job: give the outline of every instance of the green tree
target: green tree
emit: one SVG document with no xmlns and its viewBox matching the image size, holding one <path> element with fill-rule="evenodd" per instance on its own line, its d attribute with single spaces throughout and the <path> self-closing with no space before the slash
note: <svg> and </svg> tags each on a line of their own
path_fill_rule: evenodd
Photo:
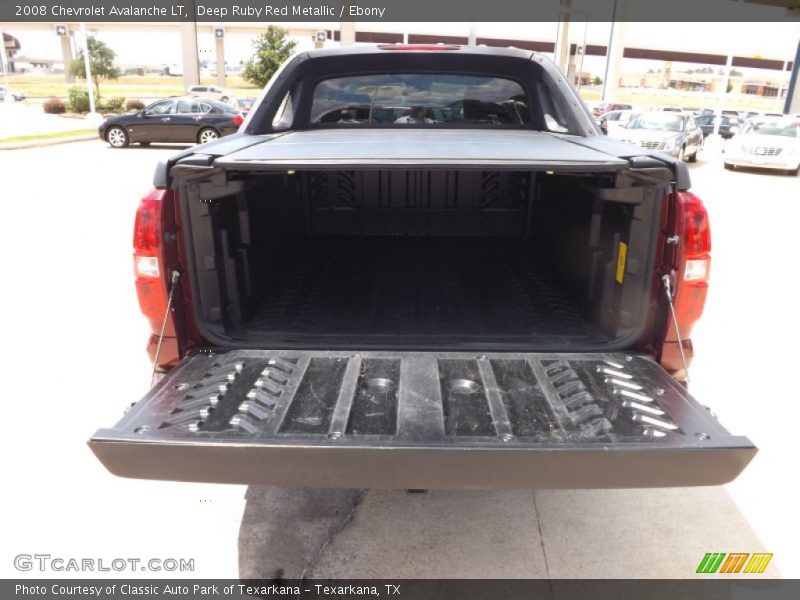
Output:
<svg viewBox="0 0 800 600">
<path fill-rule="evenodd" d="M 258 36 L 252 43 L 256 54 L 244 64 L 243 79 L 259 87 L 264 87 L 283 62 L 290 57 L 297 43 L 296 41 L 286 39 L 288 32 L 281 28 L 270 25 L 266 31 Z"/>
<path fill-rule="evenodd" d="M 593 80 L 593 84 L 596 85 L 602 85 L 602 80 L 599 76 L 595 76 Z"/>
<path fill-rule="evenodd" d="M 117 54 L 107 45 L 103 42 L 92 37 L 88 37 L 87 42 L 92 79 L 98 96 L 99 96 L 99 82 L 102 80 L 115 80 L 119 78 L 120 74 L 120 69 L 113 65 Z M 86 78 L 83 49 L 79 50 L 77 58 L 73 60 L 69 67 L 69 74 L 82 79 Z"/>
</svg>

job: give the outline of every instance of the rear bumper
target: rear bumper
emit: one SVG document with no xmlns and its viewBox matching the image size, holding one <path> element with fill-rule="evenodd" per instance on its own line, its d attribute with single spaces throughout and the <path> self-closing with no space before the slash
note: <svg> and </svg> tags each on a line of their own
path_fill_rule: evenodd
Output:
<svg viewBox="0 0 800 600">
<path fill-rule="evenodd" d="M 231 351 L 227 354 L 189 357 L 168 375 L 113 428 L 98 430 L 88 444 L 111 473 L 126 477 L 183 481 L 346 488 L 513 489 L 660 487 L 724 484 L 737 477 L 757 451 L 748 438 L 731 435 L 657 365 L 648 359 L 617 354 L 501 354 L 478 356 L 459 353 L 384 353 Z"/>
</svg>

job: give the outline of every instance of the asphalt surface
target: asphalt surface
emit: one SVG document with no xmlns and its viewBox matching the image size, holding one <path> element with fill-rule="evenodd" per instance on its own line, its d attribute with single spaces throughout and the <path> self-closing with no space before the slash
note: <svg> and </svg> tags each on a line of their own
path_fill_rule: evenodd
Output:
<svg viewBox="0 0 800 600">
<path fill-rule="evenodd" d="M 0 576 L 18 576 L 12 558 L 22 552 L 47 552 L 54 556 L 194 558 L 196 571 L 169 575 L 216 577 L 256 576 L 515 577 L 691 577 L 705 552 L 774 552 L 768 575 L 800 576 L 800 556 L 792 525 L 799 498 L 793 480 L 796 451 L 794 337 L 798 332 L 796 279 L 797 225 L 800 221 L 800 178 L 752 172 L 726 172 L 712 149 L 692 168 L 696 192 L 704 198 L 711 214 L 714 245 L 711 291 L 704 318 L 693 336 L 697 355 L 691 389 L 732 432 L 749 435 L 762 450 L 738 481 L 726 487 L 654 490 L 453 492 L 323 491 L 124 480 L 108 474 L 84 445 L 95 428 L 110 426 L 147 390 L 151 371 L 144 350 L 149 327 L 139 313 L 132 282 L 131 229 L 139 197 L 149 188 L 154 165 L 179 147 L 112 149 L 98 140 L 44 148 L 0 152 L 3 204 L 2 252 L 5 284 L 0 299 L 4 321 L 6 432 L 2 437 L 3 481 L 16 483 L 6 486 L 0 520 Z"/>
<path fill-rule="evenodd" d="M 97 128 L 99 122 L 92 119 L 62 116 L 44 113 L 40 103 L 29 101 L 7 102 L 0 103 L 0 139 L 28 135 L 35 135 Z"/>
</svg>

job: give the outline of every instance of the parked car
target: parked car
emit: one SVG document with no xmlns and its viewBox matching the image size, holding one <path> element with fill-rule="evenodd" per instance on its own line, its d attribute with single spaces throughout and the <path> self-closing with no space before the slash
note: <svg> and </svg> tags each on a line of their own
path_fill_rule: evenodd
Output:
<svg viewBox="0 0 800 600">
<path fill-rule="evenodd" d="M 231 91 L 221 87 L 204 85 L 194 85 L 187 88 L 187 95 L 216 100 L 225 103 L 227 103 L 234 99 L 234 95 Z"/>
<path fill-rule="evenodd" d="M 205 143 L 236 132 L 244 120 L 242 114 L 229 105 L 216 101 L 191 97 L 177 97 L 159 100 L 140 111 L 131 114 L 109 117 L 98 128 L 99 137 L 115 148 L 123 148 L 134 142 L 145 145 L 155 142 Z"/>
<path fill-rule="evenodd" d="M 602 132 L 608 136 L 609 130 L 614 130 L 625 127 L 632 117 L 636 116 L 638 113 L 632 110 L 616 110 L 605 113 L 598 120 L 598 124 Z"/>
<path fill-rule="evenodd" d="M 743 121 L 752 118 L 761 116 L 761 113 L 757 111 L 738 111 L 738 114 L 734 115 Z M 734 116 L 733 114 L 727 115 L 724 112 L 723 115 L 728 116 Z M 733 111 L 726 111 L 730 113 L 733 113 Z"/>
<path fill-rule="evenodd" d="M 705 300 L 711 241 L 707 212 L 691 188 L 688 166 L 663 152 L 627 145 L 600 134 L 590 113 L 554 63 L 542 54 L 510 48 L 394 44 L 305 51 L 288 60 L 237 135 L 179 153 L 156 169 L 155 188 L 142 199 L 134 226 L 135 284 L 152 332 L 149 349 L 162 378 L 116 425 L 93 434 L 89 446 L 112 473 L 136 478 L 339 488 L 618 488 L 724 484 L 738 475 L 757 451 L 747 438 L 731 435 L 680 383 L 692 356 L 691 334 Z M 322 117 L 360 105 L 368 89 L 374 113 L 334 122 Z M 393 108 L 406 106 L 410 119 L 391 121 Z"/>
<path fill-rule="evenodd" d="M 237 99 L 237 108 L 246 115 L 250 110 L 255 102 L 255 98 L 246 98 L 242 99 Z"/>
<path fill-rule="evenodd" d="M 12 100 L 15 101 L 21 101 L 25 99 L 26 95 L 22 91 L 18 90 L 8 87 L 0 85 L 0 101 Z"/>
<path fill-rule="evenodd" d="M 737 133 L 742 124 L 741 120 L 737 118 L 729 116 L 702 115 L 695 118 L 697 124 L 701 129 L 705 138 L 714 132 L 715 126 L 719 121 L 719 127 L 718 132 L 721 138 L 725 139 L 729 139 Z"/>
<path fill-rule="evenodd" d="M 749 120 L 740 131 L 724 148 L 724 165 L 727 170 L 737 167 L 751 167 L 780 170 L 791 175 L 800 173 L 800 120 L 792 117 L 766 117 Z"/>
<path fill-rule="evenodd" d="M 703 145 L 703 132 L 697 124 L 693 116 L 686 114 L 677 114 L 670 111 L 642 113 L 631 119 L 626 126 L 613 133 L 613 137 L 650 150 L 658 150 L 680 159 L 695 163 L 699 152 Z"/>
<path fill-rule="evenodd" d="M 682 113 L 684 112 L 682 108 L 677 106 L 671 105 L 656 105 L 649 108 L 649 112 L 675 112 Z"/>
<path fill-rule="evenodd" d="M 632 106 L 629 104 L 614 102 L 602 102 L 594 107 L 592 113 L 595 117 L 599 117 L 608 112 L 618 110 L 631 110 Z"/>
</svg>

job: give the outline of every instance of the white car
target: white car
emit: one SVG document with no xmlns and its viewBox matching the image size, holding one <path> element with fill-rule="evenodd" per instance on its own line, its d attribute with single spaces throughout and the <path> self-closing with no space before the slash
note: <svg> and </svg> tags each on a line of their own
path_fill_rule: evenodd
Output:
<svg viewBox="0 0 800 600">
<path fill-rule="evenodd" d="M 629 121 L 640 113 L 633 110 L 614 110 L 606 113 L 597 119 L 598 124 L 603 132 L 608 135 L 611 132 L 625 127 Z"/>
<path fill-rule="evenodd" d="M 10 88 L 0 85 L 0 100 L 7 101 L 20 101 L 25 99 L 26 95 L 21 91 Z"/>
<path fill-rule="evenodd" d="M 800 120 L 792 117 L 765 117 L 748 120 L 738 134 L 733 137 L 724 148 L 724 165 L 727 170 L 737 167 L 751 167 L 780 170 L 790 174 L 800 174 Z"/>
<path fill-rule="evenodd" d="M 188 95 L 217 100 L 226 103 L 233 101 L 234 97 L 230 90 L 217 86 L 206 85 L 196 85 L 188 87 L 187 91 Z"/>
</svg>

